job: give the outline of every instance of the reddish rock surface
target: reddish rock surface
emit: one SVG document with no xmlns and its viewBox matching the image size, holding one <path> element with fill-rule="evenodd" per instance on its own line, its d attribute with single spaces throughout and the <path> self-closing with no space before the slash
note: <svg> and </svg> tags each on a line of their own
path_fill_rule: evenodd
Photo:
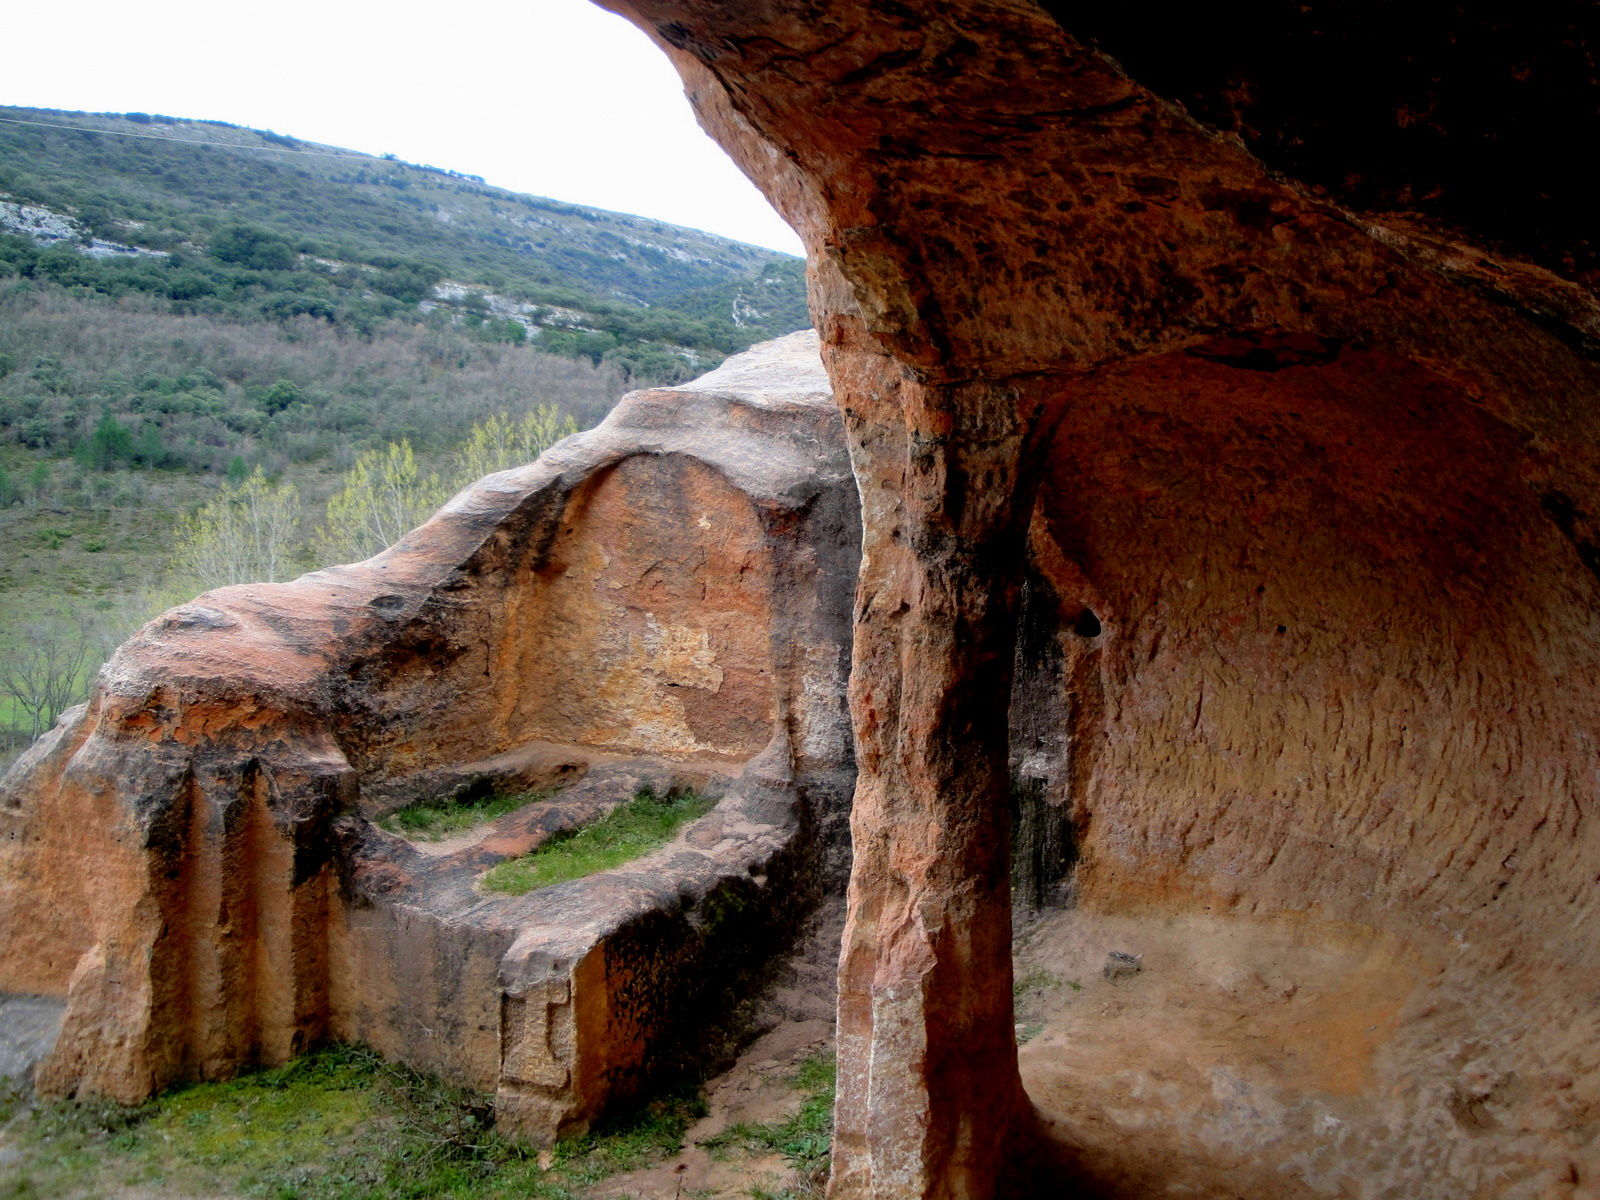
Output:
<svg viewBox="0 0 1600 1200">
<path fill-rule="evenodd" d="M 136 1100 L 175 1080 L 280 1061 L 327 1037 L 359 1038 L 396 1057 L 496 1093 L 506 1126 L 540 1140 L 577 1128 L 675 1063 L 667 1051 L 728 1009 L 731 988 L 792 930 L 843 851 L 839 834 L 852 777 L 844 692 L 858 520 L 854 484 L 810 333 L 761 347 L 691 385 L 632 394 L 596 430 L 564 441 L 531 466 L 485 478 L 379 558 L 281 584 L 222 589 L 163 615 L 117 651 L 86 706 L 69 714 L 8 773 L 0 799 L 0 991 L 64 1000 L 62 1032 L 35 1075 L 42 1091 Z M 513 898 L 480 891 L 485 868 L 612 808 L 643 786 L 697 785 L 722 799 L 668 848 L 620 870 Z M 426 855 L 367 819 L 422 794 L 566 781 L 558 799 L 510 815 L 452 854 Z"/>
<path fill-rule="evenodd" d="M 1316 1153 L 1200 1127 L 1192 1082 L 1153 1102 L 1148 1120 L 1178 1129 L 1184 1170 L 1105 1158 L 1062 1111 L 1040 1113 L 1061 1174 L 1114 1194 L 1269 1196 L 1596 1196 L 1600 1058 L 1596 1051 L 1596 706 L 1597 314 L 1572 198 L 1537 199 L 1571 177 L 1567 163 L 1493 186 L 1551 223 L 1527 230 L 1528 258 L 1472 168 L 1417 161 L 1418 212 L 1388 161 L 1361 154 L 1370 108 L 1278 87 L 1331 29 L 1339 81 L 1353 97 L 1389 39 L 1313 4 L 1262 18 L 1296 36 L 1190 69 L 1156 12 L 1112 18 L 1012 0 L 885 4 L 849 0 L 733 5 L 707 0 L 607 0 L 652 35 L 680 68 L 704 122 L 791 220 L 810 250 L 814 312 L 846 425 L 865 518 L 851 695 L 861 772 L 853 818 L 855 859 L 842 963 L 833 1197 L 987 1197 L 1035 1139 L 1012 1048 L 1007 760 L 1058 808 L 1018 825 L 1037 864 L 1082 855 L 1068 883 L 1087 910 L 1259 921 L 1300 946 L 1374 946 L 1373 1064 L 1361 1116 L 1328 1129 Z M 1468 164 L 1480 129 L 1443 52 L 1386 58 L 1379 99 Z M 1506 70 L 1556 91 L 1519 91 L 1513 110 L 1558 123 L 1569 103 L 1593 120 L 1593 71 L 1545 75 L 1559 54 L 1523 55 Z M 1491 41 L 1496 62 L 1530 36 L 1582 55 L 1582 25 L 1506 18 Z M 1483 42 L 1481 20 L 1443 5 L 1429 46 Z M 1228 47 L 1229 15 L 1207 14 L 1201 47 Z M 1341 183 L 1320 193 L 1255 155 Z M 1015 662 L 1022 665 L 1016 720 L 1003 720 Z M 1277 144 L 1253 121 L 1284 118 Z"/>
<path fill-rule="evenodd" d="M 1600 580 L 1600 331 L 1588 237 L 1557 171 L 1494 180 L 1529 231 L 1483 200 L 1471 108 L 1452 106 L 1454 49 L 1386 59 L 1378 124 L 1294 85 L 1296 47 L 1336 36 L 1340 79 L 1359 80 L 1385 39 L 1313 4 L 1261 18 L 1282 44 L 1232 55 L 1224 74 L 1153 47 L 1164 25 L 1011 0 L 901 3 L 615 0 L 678 64 L 705 122 L 796 225 L 810 248 L 813 305 L 850 455 L 850 487 L 818 380 L 776 433 L 766 393 L 769 367 L 635 400 L 616 426 L 465 495 L 388 557 L 279 588 L 234 591 L 176 611 L 124 651 L 90 705 L 31 755 L 11 782 L 0 913 L 13 946 L 0 987 L 67 997 L 66 1027 L 40 1078 L 47 1087 L 138 1094 L 166 1078 L 286 1055 L 307 1039 L 349 1030 L 499 1092 L 503 1112 L 536 1135 L 583 1123 L 678 1028 L 670 997 L 690 994 L 718 897 L 808 886 L 801 848 L 841 790 L 844 603 L 814 579 L 850 574 L 855 496 L 863 525 L 849 692 L 860 771 L 838 1005 L 839 1092 L 831 1194 L 839 1200 L 1045 1195 L 1593 1200 L 1600 1195 L 1600 793 L 1595 769 Z M 431 787 L 588 770 L 583 785 L 651 770 L 735 778 L 717 814 L 663 859 L 594 887 L 613 919 L 594 923 L 577 893 L 543 910 L 470 905 L 466 881 L 487 856 L 548 832 L 520 816 L 477 845 L 431 859 L 387 844 L 358 817 Z M 1391 125 L 1462 150 L 1406 183 L 1404 156 L 1366 154 L 1362 132 Z M 1547 69 L 1510 35 L 1536 28 L 1507 16 L 1495 29 L 1515 81 Z M 1518 114 L 1592 103 L 1592 71 Z M 1478 38 L 1484 21 L 1445 5 L 1440 45 Z M 1043 910 L 1012 970 L 1017 898 Z M 419 1013 L 455 1022 L 437 1046 L 401 1027 Z M 1583 32 L 1564 20 L 1545 39 L 1565 52 Z"/>
</svg>

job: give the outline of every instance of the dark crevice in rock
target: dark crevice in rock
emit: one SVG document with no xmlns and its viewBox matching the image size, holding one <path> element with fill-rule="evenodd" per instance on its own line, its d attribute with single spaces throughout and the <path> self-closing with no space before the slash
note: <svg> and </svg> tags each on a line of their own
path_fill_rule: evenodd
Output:
<svg viewBox="0 0 1600 1200">
<path fill-rule="evenodd" d="M 1175 6 L 1161 10 L 1159 36 L 1152 36 L 1147 9 L 1041 0 L 1041 6 L 1073 36 L 1090 40 L 1116 59 L 1141 85 L 1182 104 L 1202 123 L 1236 135 L 1269 166 L 1318 187 L 1358 211 L 1410 211 L 1472 231 L 1568 276 L 1592 278 L 1599 267 L 1588 148 L 1600 142 L 1600 78 L 1594 68 L 1600 21 L 1588 0 L 1556 0 L 1532 10 L 1434 0 L 1415 3 L 1248 0 L 1223 7 Z"/>
<path fill-rule="evenodd" d="M 1589 520 L 1569 495 L 1559 489 L 1543 493 L 1539 498 L 1540 507 L 1550 518 L 1560 532 L 1573 547 L 1583 565 L 1600 582 L 1600 547 L 1583 533 Z"/>
<path fill-rule="evenodd" d="M 1195 357 L 1217 361 L 1239 369 L 1268 372 L 1294 367 L 1330 362 L 1338 356 L 1344 344 L 1340 339 L 1280 331 L 1253 331 L 1216 339 L 1188 349 L 1187 353 Z"/>
<path fill-rule="evenodd" d="M 1015 671 L 1010 709 L 1011 768 L 1012 880 L 1014 903 L 1035 910 L 1059 901 L 1062 885 L 1077 860 L 1077 846 L 1065 782 L 1069 772 L 1063 768 L 1072 751 L 1067 734 L 1070 724 L 1066 657 L 1062 648 L 1061 600 L 1047 579 L 1034 568 L 1025 574 L 1019 608 Z M 1079 636 L 1098 636 L 1101 625 L 1091 610 L 1084 608 L 1068 627 Z M 1080 632 L 1091 619 L 1094 633 Z"/>
</svg>

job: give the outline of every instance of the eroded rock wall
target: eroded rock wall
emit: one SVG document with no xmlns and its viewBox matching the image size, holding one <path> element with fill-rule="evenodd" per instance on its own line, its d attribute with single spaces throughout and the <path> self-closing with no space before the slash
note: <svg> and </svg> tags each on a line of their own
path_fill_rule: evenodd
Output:
<svg viewBox="0 0 1600 1200">
<path fill-rule="evenodd" d="M 1600 1084 L 1600 1059 L 1588 1047 L 1600 960 L 1582 931 L 1597 919 L 1592 879 L 1600 842 L 1586 815 L 1596 788 L 1588 745 L 1596 724 L 1596 580 L 1525 478 L 1517 437 L 1438 379 L 1384 355 L 1348 350 L 1327 361 L 1259 370 L 1187 355 L 1157 358 L 1105 375 L 1083 391 L 1055 434 L 1033 536 L 1060 612 L 1093 611 L 1097 632 L 1062 621 L 1052 670 L 1073 764 L 1052 793 L 1075 836 L 1071 894 L 1085 910 L 1166 925 L 1180 914 L 1235 922 L 1257 940 L 1282 939 L 1279 992 L 1262 989 L 1242 1011 L 1295 1069 L 1250 1099 L 1214 1105 L 1203 1074 L 1169 1091 L 1148 1080 L 1137 1107 L 1187 1165 L 1171 1182 L 1203 1195 L 1268 1194 L 1260 1174 L 1283 1171 L 1282 1195 L 1536 1195 L 1593 1169 L 1591 1100 Z M 1115 1150 L 1122 1123 L 1085 1135 L 1086 1110 L 1056 1111 L 1102 1176 L 1144 1194 L 1167 1194 L 1136 1155 Z M 1342 1002 L 1284 1032 L 1296 988 L 1316 992 L 1316 953 L 1346 958 Z M 1337 1139 L 1307 1132 L 1309 1110 L 1324 1112 Z"/>
<path fill-rule="evenodd" d="M 581 1127 L 652 1074 L 655 1042 L 713 1021 L 731 998 L 716 990 L 782 943 L 839 865 L 852 766 L 844 702 L 849 600 L 860 520 L 838 424 L 810 333 L 767 345 L 691 385 L 630 395 L 597 430 L 569 439 L 529 466 L 484 479 L 380 557 L 282 584 L 223 589 L 163 615 L 118 651 L 84 708 L 72 712 L 5 777 L 0 850 L 0 991 L 64 998 L 64 1030 L 36 1078 L 46 1092 L 138 1099 L 174 1080 L 282 1060 L 329 1036 L 363 1038 L 396 1057 L 503 1094 L 508 1125 L 538 1139 Z M 721 801 L 677 843 L 634 868 L 519 898 L 483 894 L 476 881 L 488 866 L 612 809 L 639 787 L 703 786 Z M 424 793 L 566 781 L 565 798 L 507 818 L 459 853 L 428 857 L 367 819 Z M 539 993 L 544 1032 L 530 1041 L 521 1014 Z"/>
</svg>

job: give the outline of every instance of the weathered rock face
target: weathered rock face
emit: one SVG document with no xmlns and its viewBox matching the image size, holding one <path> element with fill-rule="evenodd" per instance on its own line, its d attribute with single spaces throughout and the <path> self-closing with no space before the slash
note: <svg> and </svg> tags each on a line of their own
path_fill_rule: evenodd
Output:
<svg viewBox="0 0 1600 1200">
<path fill-rule="evenodd" d="M 0 814 L 0 991 L 65 999 L 63 1031 L 36 1078 L 45 1091 L 139 1098 L 175 1079 L 283 1060 L 326 1036 L 361 1038 L 400 1058 L 496 1092 L 508 1125 L 540 1139 L 582 1125 L 669 1063 L 659 1048 L 716 1016 L 724 988 L 788 931 L 842 854 L 840 831 L 852 773 L 844 700 L 849 601 L 859 517 L 835 410 L 809 333 L 771 344 L 688 386 L 630 395 L 600 428 L 562 443 L 531 466 L 484 479 L 379 558 L 283 584 L 224 589 L 158 618 L 115 655 L 85 708 L 72 712 L 7 775 Z M 612 808 L 645 783 L 662 789 L 687 782 L 722 798 L 670 848 L 617 872 L 514 898 L 482 894 L 475 881 L 485 868 Z M 447 856 L 425 855 L 367 819 L 415 796 L 484 785 L 565 781 L 561 799 L 504 818 L 475 843 Z"/>
<path fill-rule="evenodd" d="M 832 1196 L 987 1197 L 1033 1127 L 1012 1044 L 1007 807 L 1017 802 L 1035 872 L 1081 855 L 1068 885 L 1084 905 L 1162 920 L 1245 916 L 1303 947 L 1374 946 L 1365 1105 L 1247 1121 L 1248 1097 L 1215 1122 L 1193 1082 L 1143 1109 L 1185 1169 L 1119 1159 L 1089 1115 L 1043 1112 L 1069 1174 L 1112 1194 L 1236 1195 L 1595 1196 L 1600 1089 L 1593 979 L 1600 979 L 1593 664 L 1600 388 L 1587 230 L 1573 221 L 1570 156 L 1542 153 L 1534 164 L 1463 95 L 1459 64 L 1458 46 L 1488 42 L 1521 87 L 1495 120 L 1534 113 L 1551 128 L 1594 99 L 1582 20 L 1481 19 L 1445 5 L 1418 52 L 1387 53 L 1415 32 L 1306 5 L 1266 14 L 1267 50 L 1230 46 L 1223 16 L 1198 44 L 1234 50 L 1220 75 L 1148 11 L 1113 17 L 1014 0 L 879 4 L 848 0 L 732 5 L 706 0 L 606 0 L 657 39 L 681 70 L 705 123 L 792 221 L 810 249 L 814 314 L 845 421 L 865 519 L 851 686 L 859 765 L 849 923 L 841 964 L 839 1101 Z M 1345 101 L 1381 53 L 1388 114 Z M 1328 1114 L 1321 1142 L 1272 1133 Z M 1331 97 L 1303 83 L 1332 61 L 1340 90 Z M 1375 145 L 1366 134 L 1415 126 L 1427 136 Z M 1484 172 L 1480 144 L 1526 170 Z M 1303 1037 L 1344 1037 L 1340 1023 L 1308 1021 Z M 1273 169 L 1306 169 L 1323 194 Z"/>
<path fill-rule="evenodd" d="M 1170 956 L 1129 992 L 1168 987 L 1179 1001 L 1233 1010 L 1282 1064 L 1276 1077 L 1250 1076 L 1236 1047 L 1220 1052 L 1198 1016 L 1173 1010 L 1141 1025 L 1063 1013 L 1063 1038 L 1118 1038 L 1117 1090 L 1095 1072 L 1069 1080 L 1048 1037 L 1022 1055 L 1030 1092 L 1090 1178 L 1115 1194 L 1504 1196 L 1549 1194 L 1567 1173 L 1588 1180 L 1600 1080 L 1589 1034 L 1595 1023 L 1592 889 L 1597 849 L 1585 814 L 1595 793 L 1588 743 L 1596 722 L 1596 581 L 1525 477 L 1519 438 L 1434 378 L 1386 355 L 1346 350 L 1330 361 L 1262 372 L 1184 355 L 1150 359 L 1087 384 L 1054 436 L 1032 535 L 1037 555 L 1028 606 L 1043 608 L 1053 650 L 1020 667 L 1033 726 L 1057 734 L 1016 748 L 1020 767 L 1068 819 L 1077 864 L 1066 880 L 1085 913 L 1139 918 L 1121 932 L 1127 948 L 1164 947 L 1182 920 L 1212 923 L 1186 935 L 1197 959 L 1218 939 L 1237 968 L 1226 988 L 1181 990 L 1210 969 Z"/>
<path fill-rule="evenodd" d="M 327 1032 L 354 1034 L 497 1091 L 503 1111 L 532 1133 L 581 1124 L 677 1030 L 727 918 L 746 944 L 763 889 L 817 878 L 802 852 L 842 789 L 843 598 L 810 580 L 850 574 L 855 495 L 863 529 L 849 690 L 860 774 L 840 1004 L 835 1197 L 989 1197 L 1023 1164 L 1054 1194 L 1588 1200 L 1600 1193 L 1600 835 L 1597 831 L 1600 329 L 1586 235 L 1553 174 L 1493 181 L 1538 221 L 1523 255 L 1471 157 L 1433 156 L 1410 189 L 1405 158 L 1365 141 L 1385 121 L 1436 148 L 1473 144 L 1459 80 L 1407 82 L 1407 54 L 1386 58 L 1385 114 L 1351 113 L 1296 78 L 1296 46 L 1337 34 L 1339 80 L 1360 78 L 1385 36 L 1314 3 L 1262 19 L 1290 36 L 1267 57 L 1237 49 L 1223 73 L 1154 45 L 1161 24 L 1011 0 L 900 3 L 616 0 L 679 64 L 706 122 L 790 217 L 811 248 L 813 299 L 855 483 L 826 439 L 839 427 L 819 397 L 778 401 L 756 366 L 633 402 L 609 429 L 466 494 L 390 556 L 277 589 L 232 591 L 177 611 L 125 650 L 95 698 L 14 776 L 0 913 L 15 948 L 0 987 L 67 997 L 66 1026 L 43 1081 L 133 1095 L 179 1073 L 280 1056 Z M 485 902 L 470 886 L 480 865 L 608 802 L 608 780 L 731 777 L 720 809 L 662 861 L 535 902 Z M 425 862 L 359 817 L 428 788 L 588 772 L 557 811 L 509 818 L 478 846 Z M 1117 969 L 1042 1008 L 1038 1038 L 1015 1047 L 1010 862 L 1024 899 L 1051 909 L 1029 953 L 1068 972 L 1104 959 Z M 1436 74 L 1453 71 L 1452 21 L 1536 76 L 1550 59 L 1516 54 L 1518 19 L 1485 22 L 1452 6 L 1413 60 Z M 1591 71 L 1554 102 L 1590 103 Z M 1554 45 L 1582 44 L 1581 24 L 1557 22 Z M 1544 110 L 1518 89 L 1510 113 Z"/>
</svg>

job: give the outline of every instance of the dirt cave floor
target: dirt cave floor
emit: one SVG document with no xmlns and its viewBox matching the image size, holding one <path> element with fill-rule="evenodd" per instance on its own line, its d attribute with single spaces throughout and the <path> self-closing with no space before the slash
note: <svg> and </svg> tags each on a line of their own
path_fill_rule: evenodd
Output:
<svg viewBox="0 0 1600 1200">
<path fill-rule="evenodd" d="M 1337 1195 L 1283 1170 L 1302 1143 L 1308 1176 L 1315 1176 L 1316 1147 L 1331 1145 L 1347 1122 L 1354 1122 L 1415 981 L 1385 953 L 1357 944 L 1306 943 L 1290 932 L 1235 919 L 1110 917 L 1066 909 L 1019 926 L 1016 962 L 1017 1029 L 1023 1078 L 1061 1163 L 1050 1170 L 1053 1194 L 1213 1197 L 1244 1195 Z M 801 1200 L 822 1195 L 827 1131 L 813 1119 L 824 1092 L 807 1071 L 832 1060 L 833 958 L 843 919 L 837 906 L 824 916 L 754 1007 L 757 1026 L 766 1030 L 704 1088 L 702 1114 L 688 1126 L 677 1153 L 656 1151 L 601 1179 L 552 1186 L 549 1195 L 601 1200 Z M 128 1180 L 115 1158 L 127 1135 L 111 1135 L 99 1151 L 73 1143 L 71 1171 L 51 1171 L 50 1148 L 16 1114 L 0 1132 L 0 1199 L 53 1195 L 148 1200 L 164 1195 L 204 1195 L 216 1200 L 296 1193 L 227 1184 L 195 1170 L 175 1172 L 156 1185 Z M 327 1194 L 385 1196 L 381 1189 Z"/>
<path fill-rule="evenodd" d="M 1038 1196 L 1228 1198 L 1344 1195 L 1345 1181 L 1318 1178 L 1323 1153 L 1337 1150 L 1342 1131 L 1363 1121 L 1388 1043 L 1417 984 L 1415 970 L 1370 943 L 1238 918 L 1103 915 L 1074 909 L 1051 911 L 1018 925 L 1015 964 L 1017 1031 L 1023 1079 L 1057 1162 L 1044 1166 Z M 675 1200 L 690 1195 L 721 1199 L 820 1195 L 821 1176 L 800 1171 L 782 1155 L 729 1155 L 715 1145 L 733 1127 L 787 1120 L 798 1102 L 789 1081 L 806 1056 L 832 1046 L 830 956 L 840 926 L 835 913 L 794 963 L 774 1011 L 786 1015 L 707 1088 L 708 1115 L 688 1133 L 683 1153 L 648 1169 L 609 1180 L 595 1197 Z M 1298 1160 L 1305 1164 L 1305 1180 L 1283 1166 Z"/>
</svg>

